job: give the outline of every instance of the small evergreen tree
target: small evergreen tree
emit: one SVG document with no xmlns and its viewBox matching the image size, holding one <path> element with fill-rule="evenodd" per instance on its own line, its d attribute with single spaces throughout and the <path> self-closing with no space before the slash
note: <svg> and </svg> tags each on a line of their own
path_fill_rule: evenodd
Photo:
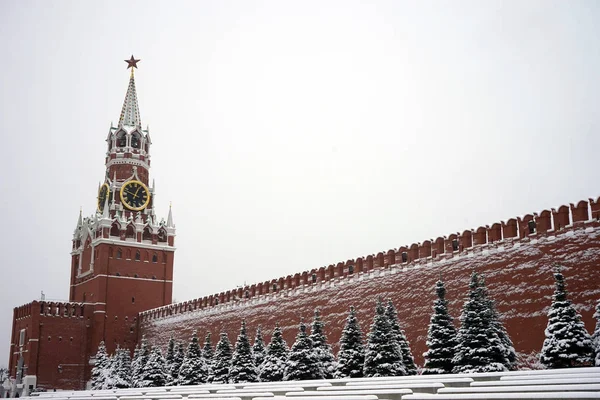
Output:
<svg viewBox="0 0 600 400">
<path fill-rule="evenodd" d="M 271 341 L 267 347 L 264 361 L 259 367 L 259 377 L 261 382 L 273 382 L 282 381 L 284 376 L 286 362 L 288 358 L 289 349 L 286 342 L 284 341 L 280 327 L 277 324 L 271 337 Z"/>
<path fill-rule="evenodd" d="M 141 371 L 140 366 L 140 347 L 138 343 L 134 349 L 133 355 L 131 359 L 131 378 L 130 376 L 131 387 L 134 388 L 138 387 L 139 376 Z"/>
<path fill-rule="evenodd" d="M 184 345 L 182 342 L 178 342 L 176 347 L 177 349 L 174 355 L 169 372 L 169 376 L 167 385 L 178 385 L 179 372 L 181 368 L 183 362 L 185 358 L 185 354 Z"/>
<path fill-rule="evenodd" d="M 363 369 L 363 373 L 365 377 L 376 377 L 399 376 L 407 374 L 403 364 L 401 349 L 394 337 L 389 319 L 387 318 L 381 298 L 378 298 L 376 306 L 376 312 L 367 339 L 367 344 L 365 352 L 365 361 Z"/>
<path fill-rule="evenodd" d="M 208 373 L 207 382 L 212 382 L 212 362 L 214 354 L 213 347 L 212 349 L 211 333 L 207 332 L 204 343 L 202 351 L 203 358 L 205 359 L 208 367 Z"/>
<path fill-rule="evenodd" d="M 594 351 L 591 338 L 584 325 L 579 314 L 568 299 L 564 277 L 558 266 L 554 274 L 555 282 L 555 291 L 552 298 L 553 300 L 548 315 L 548 323 L 545 332 L 546 337 L 540 355 L 540 362 L 548 368 L 563 368 L 593 365 L 593 359 Z"/>
<path fill-rule="evenodd" d="M 318 354 L 314 351 L 312 341 L 306 333 L 306 326 L 302 320 L 299 329 L 295 342 L 292 347 L 285 365 L 283 381 L 309 380 L 314 379 L 321 379 L 321 369 L 318 364 Z"/>
<path fill-rule="evenodd" d="M 166 362 L 159 347 L 154 347 L 142 372 L 141 376 L 141 380 L 143 387 L 161 387 L 166 385 L 167 379 Z"/>
<path fill-rule="evenodd" d="M 428 350 L 423 355 L 425 360 L 423 374 L 447 374 L 452 372 L 453 365 L 452 360 L 455 354 L 456 338 L 457 333 L 453 324 L 453 320 L 448 311 L 448 303 L 445 298 L 446 290 L 443 280 L 438 280 L 436 284 L 436 292 L 438 297 L 434 302 L 434 312 L 431 316 L 426 343 Z"/>
<path fill-rule="evenodd" d="M 112 372 L 112 387 L 118 389 L 129 388 L 131 385 L 130 379 L 131 377 L 131 359 L 129 354 L 129 350 L 125 349 L 117 348 L 115 355 L 115 360 L 113 363 Z"/>
<path fill-rule="evenodd" d="M 198 337 L 196 331 L 193 331 L 192 336 L 185 355 L 181 363 L 180 369 L 177 373 L 177 385 L 197 385 L 207 382 L 208 376 L 208 367 L 201 351 Z M 176 358 L 181 357 L 179 354 Z M 180 345 L 181 349 L 184 345 Z"/>
<path fill-rule="evenodd" d="M 255 365 L 258 369 L 263 362 L 266 355 L 266 347 L 265 347 L 260 326 L 258 326 L 252 350 Z"/>
<path fill-rule="evenodd" d="M 496 371 L 506 371 L 504 364 L 504 348 L 492 322 L 492 315 L 486 295 L 485 288 L 480 281 L 477 273 L 473 272 L 471 278 L 469 296 L 464 305 L 460 319 L 461 325 L 457 335 L 457 344 L 453 361 L 454 366 L 453 373 L 466 373 Z"/>
<path fill-rule="evenodd" d="M 107 365 L 105 369 L 105 379 L 104 383 L 102 387 L 103 390 L 114 389 L 115 377 L 116 373 L 115 369 L 117 361 L 116 356 L 116 352 L 115 354 L 108 356 L 108 360 Z"/>
<path fill-rule="evenodd" d="M 417 375 L 417 368 L 410 347 L 410 345 L 404 331 L 402 330 L 400 325 L 397 311 L 390 298 L 388 301 L 385 312 L 390 324 L 392 335 L 399 346 L 402 354 L 403 365 L 407 375 Z"/>
<path fill-rule="evenodd" d="M 247 333 L 245 320 L 243 320 L 239 335 L 237 339 L 231 361 L 231 364 L 229 372 L 229 383 L 237 383 L 258 382 L 258 374 Z"/>
<path fill-rule="evenodd" d="M 167 351 L 165 357 L 165 359 L 167 371 L 170 371 L 175 355 L 175 341 L 172 335 L 171 335 L 168 342 L 167 347 Z"/>
<path fill-rule="evenodd" d="M 354 307 L 350 307 L 350 311 L 340 338 L 337 367 L 335 377 L 340 378 L 348 377 L 353 378 L 363 377 L 364 351 L 362 332 L 359 325 Z"/>
<path fill-rule="evenodd" d="M 212 361 L 211 382 L 216 383 L 228 383 L 229 377 L 229 372 L 231 364 L 232 352 L 232 347 L 230 342 L 226 333 L 222 332 L 220 335 L 220 339 L 215 349 Z"/>
<path fill-rule="evenodd" d="M 144 387 L 143 377 L 142 377 L 145 366 L 150 356 L 150 350 L 148 346 L 146 341 L 145 336 L 143 336 L 138 350 L 136 347 L 136 352 L 134 352 L 134 357 L 132 360 L 132 377 L 131 379 L 132 387 Z"/>
<path fill-rule="evenodd" d="M 324 324 L 321 318 L 319 309 L 315 309 L 313 321 L 311 328 L 310 338 L 312 342 L 314 350 L 317 356 L 321 379 L 332 379 L 336 369 L 335 357 L 332 352 L 331 347 L 327 342 L 327 338 L 324 332 Z"/>
<path fill-rule="evenodd" d="M 108 369 L 110 366 L 109 358 L 106 352 L 104 341 L 100 341 L 97 352 L 95 356 L 95 363 L 91 373 L 92 390 L 102 390 L 104 387 L 109 372 Z"/>
<path fill-rule="evenodd" d="M 600 366 L 600 301 L 598 301 L 595 312 L 593 316 L 596 320 L 596 324 L 594 332 L 592 336 L 592 343 L 595 353 L 595 361 L 594 366 Z"/>
<path fill-rule="evenodd" d="M 515 370 L 517 362 L 516 359 L 517 358 L 515 349 L 512 341 L 509 336 L 504 324 L 500 321 L 500 317 L 496 309 L 494 301 L 488 298 L 488 307 L 490 311 L 491 321 L 490 325 L 493 329 L 500 340 L 502 347 L 503 365 L 509 370 Z"/>
</svg>

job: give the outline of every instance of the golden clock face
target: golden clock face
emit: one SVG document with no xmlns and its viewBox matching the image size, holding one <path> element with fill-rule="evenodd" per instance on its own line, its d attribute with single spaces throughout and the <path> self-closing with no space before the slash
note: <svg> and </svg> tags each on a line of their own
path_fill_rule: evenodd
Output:
<svg viewBox="0 0 600 400">
<path fill-rule="evenodd" d="M 149 203 L 150 199 L 150 193 L 148 189 L 142 182 L 136 180 L 132 180 L 124 183 L 120 191 L 120 196 L 122 204 L 128 209 L 134 211 L 139 211 L 147 207 Z"/>
<path fill-rule="evenodd" d="M 102 212 L 105 204 L 106 199 L 108 198 L 109 204 L 112 200 L 112 193 L 110 192 L 110 188 L 108 184 L 104 183 L 100 188 L 98 193 L 97 206 L 99 211 Z"/>
</svg>

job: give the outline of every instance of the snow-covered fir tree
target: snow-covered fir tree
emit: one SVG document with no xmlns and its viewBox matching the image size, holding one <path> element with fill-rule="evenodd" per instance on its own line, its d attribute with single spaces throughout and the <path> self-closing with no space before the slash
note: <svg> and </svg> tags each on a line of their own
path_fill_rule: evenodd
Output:
<svg viewBox="0 0 600 400">
<path fill-rule="evenodd" d="M 397 342 L 394 338 L 389 319 L 386 315 L 384 306 L 380 297 L 378 298 L 376 306 L 376 312 L 367 337 L 367 343 L 365 351 L 365 361 L 363 369 L 363 373 L 365 377 L 377 377 L 398 376 L 407 375 L 403 363 L 401 349 Z"/>
<path fill-rule="evenodd" d="M 220 335 L 220 339 L 216 346 L 211 365 L 211 377 L 210 381 L 213 383 L 228 383 L 229 379 L 229 372 L 231 364 L 232 352 L 232 347 L 230 342 L 226 333 L 222 332 Z"/>
<path fill-rule="evenodd" d="M 545 332 L 545 338 L 540 355 L 540 362 L 548 368 L 561 368 L 587 366 L 593 365 L 594 359 L 594 351 L 591 337 L 587 331 L 581 319 L 581 315 L 577 312 L 568 299 L 564 277 L 557 266 L 554 274 L 555 282 L 555 288 L 550 309 L 548 313 L 548 323 Z"/>
<path fill-rule="evenodd" d="M 193 331 L 191 339 L 184 357 L 180 365 L 180 369 L 177 373 L 176 385 L 198 385 L 207 382 L 208 376 L 208 365 L 202 354 L 200 347 L 198 336 L 196 331 Z M 179 350 L 175 358 L 175 360 L 182 356 Z M 183 345 L 180 346 L 182 349 Z"/>
<path fill-rule="evenodd" d="M 151 352 L 149 357 L 142 371 L 140 379 L 143 387 L 161 387 L 166 385 L 167 381 L 167 373 L 165 360 L 159 347 L 154 347 Z"/>
<path fill-rule="evenodd" d="M 595 361 L 594 366 L 600 366 L 600 301 L 598 301 L 593 317 L 595 318 L 596 322 L 595 328 L 594 332 L 592 336 L 592 343 L 595 353 Z"/>
<path fill-rule="evenodd" d="M 261 382 L 275 382 L 283 380 L 286 362 L 288 358 L 289 348 L 283 338 L 281 330 L 277 323 L 272 335 L 271 341 L 267 347 L 264 361 L 259 367 L 259 378 Z"/>
<path fill-rule="evenodd" d="M 335 377 L 340 378 L 348 377 L 352 378 L 363 377 L 364 353 L 364 348 L 362 332 L 360 328 L 354 307 L 350 307 L 350 311 L 347 318 L 339 343 L 339 348 Z"/>
<path fill-rule="evenodd" d="M 445 286 L 443 280 L 438 280 L 436 284 L 436 293 L 438 297 L 434 302 L 433 311 L 430 321 L 426 343 L 428 350 L 423 355 L 425 361 L 423 370 L 423 374 L 447 374 L 452 372 L 455 349 L 454 349 L 457 344 L 456 337 L 457 333 L 451 317 L 448 310 L 448 302 L 445 298 L 446 292 Z"/>
<path fill-rule="evenodd" d="M 503 360 L 501 361 L 508 370 L 516 370 L 516 352 L 512 341 L 510 338 L 506 329 L 501 321 L 495 306 L 495 302 L 487 296 L 487 290 L 485 287 L 485 281 L 482 276 L 481 285 L 484 290 L 484 294 L 488 302 L 488 306 L 490 313 L 490 325 L 493 329 L 500 340 L 502 347 L 502 352 Z"/>
<path fill-rule="evenodd" d="M 266 348 L 263 340 L 261 328 L 262 327 L 258 326 L 255 337 L 254 342 L 252 349 L 253 359 L 254 357 L 254 362 L 257 368 L 262 364 L 266 355 Z"/>
<path fill-rule="evenodd" d="M 140 357 L 140 345 L 136 343 L 131 361 L 131 373 L 130 380 L 132 389 L 133 388 L 137 387 L 138 379 L 139 375 L 141 371 L 140 366 L 139 355 Z"/>
<path fill-rule="evenodd" d="M 252 348 L 247 334 L 245 321 L 244 319 L 235 345 L 235 349 L 232 356 L 230 369 L 229 372 L 229 383 L 237 383 L 258 382 L 258 373 L 252 352 Z"/>
<path fill-rule="evenodd" d="M 175 340 L 172 335 L 170 337 L 167 346 L 167 350 L 166 352 L 165 359 L 167 371 L 170 371 L 172 362 L 173 362 L 175 354 L 175 347 L 176 345 Z"/>
<path fill-rule="evenodd" d="M 116 357 L 116 353 L 108 356 L 108 360 L 107 365 L 105 369 L 105 377 L 104 384 L 102 388 L 104 390 L 111 389 L 115 389 L 114 383 L 115 369 L 117 361 Z"/>
<path fill-rule="evenodd" d="M 106 352 L 104 341 L 100 341 L 97 352 L 95 356 L 95 363 L 91 373 L 91 386 L 93 390 L 103 390 L 107 377 L 109 371 L 108 370 L 110 366 L 109 358 Z"/>
<path fill-rule="evenodd" d="M 211 333 L 207 332 L 204 343 L 202 351 L 202 355 L 206 362 L 208 367 L 208 373 L 207 382 L 212 382 L 212 362 L 214 354 L 211 337 Z"/>
<path fill-rule="evenodd" d="M 131 387 L 131 359 L 129 354 L 129 350 L 125 349 L 117 348 L 113 360 L 111 371 L 111 379 L 112 381 L 111 388 L 119 389 Z"/>
<path fill-rule="evenodd" d="M 306 325 L 301 321 L 296 339 L 290 350 L 285 366 L 283 381 L 290 381 L 307 380 L 318 379 L 322 379 L 322 368 L 318 365 L 319 361 L 316 351 L 314 351 L 312 341 L 306 333 Z"/>
<path fill-rule="evenodd" d="M 132 387 L 144 387 L 144 385 L 142 377 L 142 373 L 149 358 L 150 354 L 150 350 L 147 343 L 146 339 L 143 335 L 139 348 L 135 349 L 133 358 L 131 364 L 132 365 L 131 370 L 131 381 Z"/>
<path fill-rule="evenodd" d="M 320 311 L 317 307 L 314 312 L 314 316 L 311 328 L 310 338 L 312 342 L 314 351 L 316 353 L 318 360 L 318 365 L 321 371 L 320 375 L 322 379 L 329 379 L 333 378 L 336 368 L 336 362 L 331 347 L 327 342 L 327 338 L 324 331 L 324 324 L 321 318 Z"/>
<path fill-rule="evenodd" d="M 208 332 L 205 337 L 204 346 L 203 344 L 202 354 L 206 360 L 212 360 L 214 353 L 212 346 L 211 336 L 211 332 Z"/>
<path fill-rule="evenodd" d="M 400 325 L 397 311 L 390 298 L 388 301 L 385 312 L 390 324 L 392 335 L 395 339 L 400 347 L 402 355 L 402 359 L 406 375 L 417 375 L 417 367 L 414 361 L 414 358 L 411 351 L 409 342 L 405 334 Z"/>
<path fill-rule="evenodd" d="M 453 373 L 465 373 L 499 371 L 505 371 L 504 358 L 505 351 L 492 323 L 492 316 L 485 290 L 477 273 L 473 272 L 471 276 L 469 296 L 465 302 L 462 313 L 460 317 L 461 325 L 457 335 L 457 343 L 455 351 Z"/>
<path fill-rule="evenodd" d="M 167 385 L 178 385 L 178 378 L 181 367 L 185 357 L 184 343 L 180 342 L 176 346 L 176 350 L 169 371 L 169 375 Z"/>
</svg>

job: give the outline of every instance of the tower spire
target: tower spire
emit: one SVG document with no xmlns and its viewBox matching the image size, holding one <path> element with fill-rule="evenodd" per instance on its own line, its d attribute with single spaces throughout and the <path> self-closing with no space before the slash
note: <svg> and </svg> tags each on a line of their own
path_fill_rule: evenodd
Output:
<svg viewBox="0 0 600 400">
<path fill-rule="evenodd" d="M 141 127 L 141 122 L 134 78 L 134 68 L 138 68 L 136 64 L 141 60 L 135 59 L 132 54 L 130 59 L 125 61 L 128 65 L 127 69 L 131 68 L 130 80 L 120 116 L 119 125 L 121 128 L 123 125 L 137 127 Z"/>
<path fill-rule="evenodd" d="M 167 227 L 170 228 L 174 228 L 173 218 L 172 213 L 172 204 L 170 204 L 169 207 L 169 211 L 167 221 Z"/>
</svg>

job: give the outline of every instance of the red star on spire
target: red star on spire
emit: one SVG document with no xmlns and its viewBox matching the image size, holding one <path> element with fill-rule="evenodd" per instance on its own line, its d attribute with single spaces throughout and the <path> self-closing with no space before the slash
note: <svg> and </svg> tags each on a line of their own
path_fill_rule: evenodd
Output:
<svg viewBox="0 0 600 400">
<path fill-rule="evenodd" d="M 123 60 L 128 64 L 127 69 L 132 68 L 137 68 L 137 63 L 141 60 L 139 59 L 135 59 L 133 55 L 130 56 L 132 57 L 128 60 Z"/>
</svg>

